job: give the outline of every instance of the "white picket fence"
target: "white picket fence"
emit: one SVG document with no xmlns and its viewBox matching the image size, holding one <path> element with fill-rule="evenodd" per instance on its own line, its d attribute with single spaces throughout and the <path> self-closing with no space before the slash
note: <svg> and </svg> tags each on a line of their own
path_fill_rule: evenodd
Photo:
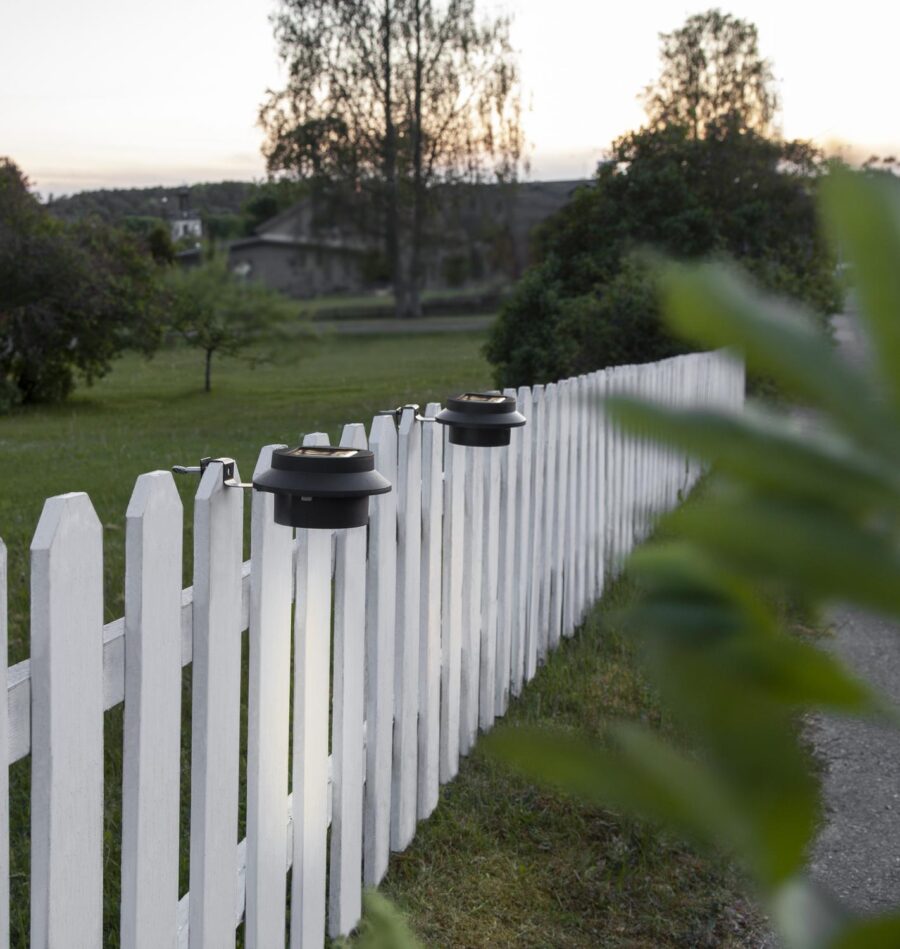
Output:
<svg viewBox="0 0 900 949">
<path fill-rule="evenodd" d="M 392 852 L 406 848 L 482 730 L 488 730 L 563 637 L 571 635 L 630 549 L 650 532 L 656 513 L 672 508 L 700 474 L 696 462 L 621 431 L 604 418 L 600 399 L 610 393 L 632 393 L 671 405 L 700 404 L 737 409 L 743 404 L 743 369 L 724 353 L 704 353 L 602 371 L 552 384 L 509 390 L 529 424 L 513 432 L 510 448 L 480 449 L 448 445 L 443 427 L 418 420 L 413 411 L 373 418 L 368 437 L 362 424 L 345 425 L 341 444 L 370 448 L 395 490 L 372 501 L 369 527 L 338 531 L 294 531 L 273 523 L 273 495 L 252 492 L 251 560 L 242 564 L 243 491 L 223 486 L 221 463 L 210 463 L 199 483 L 194 510 L 194 586 L 182 591 L 182 506 L 168 471 L 139 476 L 126 515 L 125 618 L 103 625 L 101 526 L 86 493 L 47 499 L 32 543 L 31 658 L 8 669 L 8 704 L 0 703 L 0 749 L 9 764 L 31 754 L 31 947 L 98 949 L 102 943 L 103 806 L 104 751 L 103 711 L 125 701 L 120 940 L 123 947 L 217 949 L 233 946 L 242 920 L 249 949 L 285 946 L 287 869 L 291 872 L 290 947 L 315 947 L 354 928 L 360 917 L 362 887 L 380 882 Z M 193 661 L 189 894 L 178 896 L 182 667 Z M 241 632 L 250 629 L 246 838 L 238 842 Z M 8 786 L 6 769 L 0 769 L 0 945 L 9 942 Z M 0 542 L 0 656 L 6 657 L 6 555 Z M 274 445 L 260 452 L 258 467 L 266 468 Z M 326 443 L 325 435 L 313 434 L 304 443 Z"/>
</svg>

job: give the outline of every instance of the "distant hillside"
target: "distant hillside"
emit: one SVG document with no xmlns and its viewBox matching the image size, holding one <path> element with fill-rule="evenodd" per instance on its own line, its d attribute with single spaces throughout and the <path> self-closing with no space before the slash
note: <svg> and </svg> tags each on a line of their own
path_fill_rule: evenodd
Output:
<svg viewBox="0 0 900 949">
<path fill-rule="evenodd" d="M 157 187 L 87 191 L 70 196 L 57 198 L 48 203 L 49 210 L 61 219 L 72 220 L 95 215 L 111 223 L 121 223 L 124 219 L 134 217 L 166 217 L 178 207 L 178 195 L 185 187 Z M 261 187 L 254 182 L 240 181 L 225 181 L 187 186 L 191 208 L 205 218 L 240 214 L 244 203 Z"/>
</svg>

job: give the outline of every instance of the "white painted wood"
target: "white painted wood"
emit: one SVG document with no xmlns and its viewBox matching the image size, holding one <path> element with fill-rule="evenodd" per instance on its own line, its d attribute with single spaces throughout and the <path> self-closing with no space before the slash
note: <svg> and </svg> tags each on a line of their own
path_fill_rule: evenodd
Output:
<svg viewBox="0 0 900 949">
<path fill-rule="evenodd" d="M 524 679 L 526 637 L 532 573 L 531 569 L 533 546 L 531 491 L 532 479 L 531 462 L 534 424 L 532 395 L 530 387 L 519 387 L 516 409 L 526 417 L 526 425 L 519 430 L 519 444 L 517 479 L 517 491 L 519 515 L 516 529 L 517 567 L 515 578 L 515 593 L 518 605 L 518 613 L 511 637 L 511 689 L 514 696 L 520 695 Z"/>
<path fill-rule="evenodd" d="M 558 457 L 556 491 L 553 551 L 554 557 L 551 596 L 551 639 L 558 644 L 566 625 L 566 614 L 567 604 L 565 587 L 567 572 L 567 551 L 569 547 L 569 523 L 571 499 L 569 495 L 569 458 L 571 434 L 571 389 L 570 380 L 563 380 L 558 383 L 557 401 L 559 406 L 558 439 L 557 453 Z"/>
<path fill-rule="evenodd" d="M 293 842 L 290 949 L 321 949 L 325 939 L 326 913 L 327 835 L 329 819 L 329 734 L 332 591 L 331 556 L 333 532 L 328 530 L 298 530 L 295 576 L 293 736 L 292 773 L 293 812 Z M 328 437 L 322 432 L 304 436 L 303 445 L 328 445 Z"/>
<path fill-rule="evenodd" d="M 418 790 L 417 815 L 420 820 L 427 818 L 438 804 L 440 777 L 441 615 L 443 476 L 443 453 L 444 447 L 442 427 L 434 422 L 426 422 L 421 426 L 422 450 L 422 502 L 420 632 L 418 762 Z M 440 403 L 428 403 L 424 417 L 433 419 L 441 409 Z"/>
<path fill-rule="evenodd" d="M 403 409 L 398 428 L 398 468 L 397 487 L 398 503 L 397 608 L 395 662 L 393 776 L 392 791 L 391 846 L 394 851 L 405 850 L 415 832 L 417 808 L 419 675 L 420 611 L 421 588 L 422 446 L 421 423 L 417 422 L 415 409 Z"/>
<path fill-rule="evenodd" d="M 1 764 L 9 758 L 8 719 L 8 703 L 0 701 L 0 949 L 8 949 L 9 943 L 9 814 L 8 769 Z M 7 551 L 5 544 L 0 539 L 0 682 L 6 681 L 8 646 Z"/>
<path fill-rule="evenodd" d="M 533 440 L 531 497 L 532 517 L 531 561 L 530 566 L 531 580 L 525 648 L 525 680 L 530 681 L 536 673 L 540 631 L 542 582 L 544 575 L 544 563 L 543 512 L 545 499 L 544 490 L 544 464 L 546 453 L 545 436 L 544 385 L 534 385 L 532 389 Z"/>
<path fill-rule="evenodd" d="M 587 603 L 587 560 L 586 555 L 588 519 L 587 492 L 587 462 L 589 450 L 587 427 L 587 395 L 586 378 L 583 374 L 576 379 L 576 405 L 575 416 L 578 427 L 577 443 L 578 459 L 577 481 L 576 556 L 576 622 L 579 626 L 583 622 Z"/>
<path fill-rule="evenodd" d="M 478 716 L 482 605 L 484 499 L 484 448 L 465 447 L 466 488 L 463 590 L 464 594 L 461 676 L 460 753 L 467 756 L 475 741 L 478 728 Z"/>
<path fill-rule="evenodd" d="M 512 669 L 512 639 L 518 619 L 517 583 L 520 559 L 517 538 L 519 506 L 518 485 L 522 431 L 520 427 L 512 430 L 509 448 L 501 452 L 500 481 L 500 526 L 499 599 L 495 690 L 495 715 L 500 716 L 505 714 L 508 706 Z M 503 390 L 503 395 L 516 399 L 516 389 L 508 388 Z"/>
<path fill-rule="evenodd" d="M 179 866 L 179 824 L 181 749 L 181 616 L 183 508 L 171 472 L 157 471 L 138 477 L 126 514 L 125 634 L 126 666 L 123 753 L 121 900 L 121 945 L 127 949 L 155 949 L 175 946 Z"/>
<path fill-rule="evenodd" d="M 485 478 L 484 483 L 483 523 L 481 629 L 479 687 L 479 727 L 487 732 L 493 725 L 495 714 L 496 670 L 498 615 L 500 543 L 500 478 L 501 454 L 509 449 L 495 447 L 483 450 Z"/>
<path fill-rule="evenodd" d="M 543 659 L 551 648 L 555 648 L 558 643 L 557 630 L 552 611 L 556 598 L 554 569 L 558 553 L 556 547 L 558 542 L 556 524 L 560 507 L 559 503 L 557 481 L 559 461 L 559 416 L 560 412 L 558 386 L 555 382 L 545 386 L 544 399 L 545 431 L 544 450 L 544 495 L 542 536 L 544 540 L 544 557 L 541 600 L 540 633 L 538 642 L 539 656 Z"/>
<path fill-rule="evenodd" d="M 390 853 L 390 825 L 393 754 L 394 692 L 394 654 L 396 610 L 397 504 L 397 432 L 393 415 L 374 416 L 370 429 L 369 446 L 374 453 L 376 469 L 392 484 L 391 492 L 370 498 L 366 606 L 366 686 L 367 756 L 364 798 L 364 883 L 370 886 L 378 885 L 387 870 Z"/>
<path fill-rule="evenodd" d="M 74 493 L 47 499 L 31 545 L 32 765 L 31 798 L 31 948 L 40 949 L 69 946 L 100 947 L 102 938 L 103 748 L 102 669 L 103 572 L 101 525 L 86 493 Z"/>
<path fill-rule="evenodd" d="M 201 478 L 195 501 L 194 526 L 194 587 L 192 709 L 190 883 L 190 949 L 224 949 L 235 944 L 235 932 L 231 916 L 234 899 L 234 856 L 237 843 L 241 648 L 240 630 L 243 491 L 223 486 L 223 464 L 218 460 L 210 462 Z M 235 465 L 235 480 L 240 479 Z"/>
<path fill-rule="evenodd" d="M 596 550 L 595 546 L 597 515 L 597 466 L 596 462 L 597 422 L 598 409 L 596 391 L 596 373 L 585 375 L 584 386 L 584 403 L 586 450 L 585 513 L 585 611 L 589 610 L 596 597 Z"/>
<path fill-rule="evenodd" d="M 249 646 L 247 769 L 246 906 L 245 944 L 250 949 L 284 945 L 286 896 L 284 816 L 287 802 L 290 705 L 291 624 L 293 589 L 293 528 L 274 523 L 274 494 L 253 490 L 251 526 L 251 590 Z M 253 477 L 270 468 L 273 450 L 285 446 L 269 445 L 261 450 Z"/>
<path fill-rule="evenodd" d="M 442 425 L 444 445 L 444 501 L 441 615 L 441 710 L 440 737 L 440 779 L 443 784 L 457 775 L 460 749 L 461 683 L 465 534 L 465 447 L 449 444 L 449 429 Z"/>
<path fill-rule="evenodd" d="M 349 934 L 358 923 L 362 912 L 363 788 L 365 769 L 364 729 L 366 552 L 367 526 L 336 531 L 336 565 L 334 583 L 334 635 L 332 747 L 332 811 L 329 880 L 328 931 L 332 938 Z M 363 424 L 344 425 L 340 444 L 346 447 L 365 448 L 367 443 Z"/>
<path fill-rule="evenodd" d="M 564 549 L 563 603 L 564 607 L 562 630 L 564 636 L 569 637 L 573 635 L 578 617 L 578 591 L 577 574 L 579 523 L 583 516 L 579 506 L 578 484 L 579 462 L 579 400 L 577 386 L 577 378 L 566 379 L 567 391 L 567 412 L 569 419 L 567 445 L 563 447 L 568 457 L 567 473 L 566 538 Z"/>
</svg>

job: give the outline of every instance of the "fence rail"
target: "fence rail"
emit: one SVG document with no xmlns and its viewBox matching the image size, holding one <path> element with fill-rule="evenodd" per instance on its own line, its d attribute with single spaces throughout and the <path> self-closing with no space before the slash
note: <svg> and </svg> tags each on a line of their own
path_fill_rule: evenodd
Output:
<svg viewBox="0 0 900 949">
<path fill-rule="evenodd" d="M 743 368 L 722 352 L 686 355 L 650 365 L 618 367 L 555 383 L 506 390 L 529 421 L 504 449 L 451 446 L 433 420 L 440 406 L 373 419 L 368 435 L 361 423 L 344 426 L 341 445 L 370 448 L 395 489 L 372 500 L 369 526 L 338 531 L 297 531 L 274 524 L 272 494 L 252 493 L 251 560 L 241 563 L 244 493 L 224 487 L 221 463 L 211 462 L 201 478 L 194 505 L 194 586 L 181 590 L 183 510 L 169 472 L 139 476 L 126 515 L 125 617 L 102 625 L 102 531 L 89 499 L 83 492 L 48 499 L 32 542 L 31 659 L 8 668 L 8 703 L 0 705 L 0 752 L 10 764 L 31 754 L 31 946 L 99 947 L 103 942 L 103 755 L 104 711 L 124 701 L 122 857 L 121 944 L 125 947 L 232 947 L 241 922 L 248 949 L 321 947 L 326 937 L 349 933 L 360 919 L 362 885 L 378 885 L 392 852 L 405 849 L 479 735 L 490 728 L 563 637 L 570 637 L 632 547 L 649 534 L 657 514 L 674 507 L 700 474 L 698 462 L 618 429 L 602 413 L 603 397 L 627 392 L 671 405 L 704 404 L 737 411 L 743 404 Z M 189 893 L 179 896 L 181 679 L 186 664 L 193 663 Z M 0 779 L 0 947 L 9 945 L 8 774 Z M 240 775 L 241 646 L 249 629 L 247 775 Z M 0 545 L 0 656 L 6 656 L 6 552 Z M 246 839 L 237 841 L 239 792 L 246 777 Z M 265 446 L 257 464 L 265 468 L 275 446 Z M 291 867 L 289 932 L 286 887 Z M 328 442 L 316 432 L 304 444 Z"/>
</svg>

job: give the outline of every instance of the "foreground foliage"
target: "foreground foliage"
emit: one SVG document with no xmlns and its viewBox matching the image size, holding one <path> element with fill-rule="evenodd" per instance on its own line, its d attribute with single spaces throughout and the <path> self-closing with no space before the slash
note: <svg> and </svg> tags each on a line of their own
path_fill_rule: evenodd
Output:
<svg viewBox="0 0 900 949">
<path fill-rule="evenodd" d="M 803 428 L 783 417 L 753 412 L 737 417 L 704 410 L 678 411 L 621 400 L 613 406 L 618 417 L 632 428 L 708 460 L 717 472 L 713 490 L 702 502 L 676 512 L 666 520 L 681 541 L 645 547 L 632 557 L 630 568 L 645 592 L 627 619 L 645 649 L 648 669 L 674 719 L 695 739 L 700 752 L 692 756 L 676 749 L 642 726 L 622 725 L 609 729 L 605 748 L 569 733 L 511 730 L 490 739 L 497 751 L 530 774 L 630 813 L 650 816 L 703 843 L 737 856 L 754 880 L 787 947 L 884 947 L 900 945 L 900 915 L 860 920 L 811 880 L 804 865 L 817 828 L 818 787 L 793 725 L 797 711 L 812 709 L 847 715 L 897 715 L 831 657 L 788 635 L 766 603 L 772 590 L 815 609 L 839 600 L 900 617 L 900 554 L 898 550 L 900 419 L 900 186 L 897 181 L 836 175 L 824 191 L 824 216 L 855 267 L 863 323 L 871 348 L 872 364 L 856 370 L 840 358 L 806 314 L 760 296 L 733 273 L 711 266 L 669 268 L 664 280 L 666 311 L 672 328 L 704 346 L 733 345 L 744 352 L 749 367 L 768 374 L 819 414 L 817 426 Z"/>
</svg>

